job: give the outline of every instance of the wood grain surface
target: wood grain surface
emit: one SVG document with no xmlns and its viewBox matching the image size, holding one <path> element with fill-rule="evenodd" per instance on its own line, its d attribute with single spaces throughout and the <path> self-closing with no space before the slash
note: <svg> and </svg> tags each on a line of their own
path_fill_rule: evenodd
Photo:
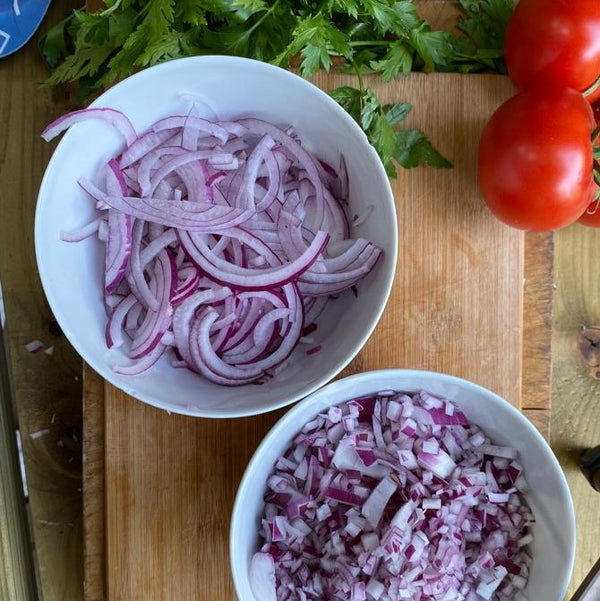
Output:
<svg viewBox="0 0 600 601">
<path fill-rule="evenodd" d="M 38 137 L 45 125 L 57 115 L 71 108 L 69 98 L 39 86 L 49 74 L 36 48 L 40 36 L 82 2 L 73 0 L 54 0 L 39 30 L 25 47 L 13 55 L 0 59 L 0 266 L 7 323 L 8 348 L 15 402 L 15 420 L 21 434 L 28 489 L 27 507 L 33 539 L 39 584 L 45 601 L 64 601 L 82 598 L 81 421 L 81 360 L 55 326 L 38 277 L 33 244 L 33 221 L 38 188 L 53 148 Z M 20 561 L 18 553 L 5 548 L 0 569 L 10 572 L 12 562 Z M 25 343 L 38 339 L 52 354 L 26 352 Z M 2 596 L 2 600 L 30 601 L 34 596 Z M 7 458 L 3 455 L 0 459 L 6 467 Z"/>
<path fill-rule="evenodd" d="M 399 223 L 399 262 L 391 298 L 380 324 L 359 357 L 345 373 L 390 365 L 440 370 L 473 380 L 496 391 L 521 408 L 524 271 L 524 234 L 497 222 L 482 203 L 476 183 L 476 152 L 480 132 L 490 112 L 514 92 L 507 78 L 494 75 L 463 76 L 455 74 L 428 74 L 416 73 L 386 85 L 367 77 L 364 84 L 371 86 L 383 102 L 407 101 L 416 107 L 402 125 L 424 129 L 439 150 L 454 163 L 450 170 L 427 168 L 399 171 L 397 180 L 392 182 Z M 351 76 L 321 73 L 314 82 L 327 91 L 339 85 L 351 85 L 355 82 Z"/>
<path fill-rule="evenodd" d="M 583 328 L 600 327 L 600 263 L 597 259 L 600 248 L 600 230 L 575 225 L 557 232 L 555 246 L 555 298 L 554 327 L 552 343 L 553 387 L 554 402 L 552 414 L 552 446 L 566 474 L 574 502 L 577 525 L 577 553 L 570 592 L 573 592 L 600 556 L 600 494 L 592 488 L 577 467 L 579 456 L 584 449 L 600 445 L 600 382 L 597 365 L 590 365 L 584 361 L 579 350 L 578 340 Z"/>
<path fill-rule="evenodd" d="M 34 597 L 36 592 L 35 576 L 25 501 L 25 494 L 21 474 L 13 406 L 11 385 L 9 376 L 2 316 L 2 293 L 0 288 L 0 458 L 0 532 L 0 599 L 29 599 Z"/>
<path fill-rule="evenodd" d="M 513 90 L 505 79 L 497 76 L 415 75 L 400 83 L 378 89 L 383 98 L 411 100 L 417 108 L 411 126 L 426 125 L 436 145 L 456 163 L 453 170 L 443 171 L 425 168 L 402 172 L 393 184 L 400 220 L 400 260 L 392 297 L 375 334 L 344 374 L 387 366 L 421 367 L 454 373 L 492 388 L 520 407 L 521 399 L 524 282 L 529 282 L 534 314 L 543 313 L 544 318 L 533 333 L 544 332 L 528 351 L 542 365 L 549 366 L 549 326 L 548 269 L 551 247 L 548 235 L 528 239 L 527 248 L 539 261 L 539 267 L 524 269 L 525 236 L 496 222 L 482 206 L 474 185 L 475 143 L 486 114 Z M 195 597 L 228 600 L 234 598 L 228 567 L 228 523 L 237 483 L 253 450 L 281 412 L 238 420 L 204 420 L 166 414 L 126 396 L 86 368 L 84 407 L 86 425 L 84 477 L 92 486 L 84 504 L 85 521 L 96 526 L 86 529 L 85 567 L 93 573 L 86 577 L 86 600 L 113 599 L 187 600 Z M 538 394 L 530 408 L 544 432 L 548 429 L 549 387 L 545 385 L 545 405 Z M 323 76 L 316 82 L 325 89 L 343 82 L 343 78 Z M 479 106 L 481 111 L 466 115 L 465 106 Z M 433 100 L 443 93 L 448 102 L 441 105 Z M 106 522 L 103 529 L 99 527 L 103 510 Z M 104 442 L 97 433 L 103 429 Z M 106 563 L 99 561 L 105 551 Z"/>
<path fill-rule="evenodd" d="M 86 365 L 84 365 L 83 374 L 83 479 L 85 488 L 83 498 L 83 596 L 86 601 L 104 601 L 106 597 L 106 583 L 105 568 L 106 564 L 105 507 L 105 405 L 104 394 L 105 388 L 103 379 Z"/>
</svg>

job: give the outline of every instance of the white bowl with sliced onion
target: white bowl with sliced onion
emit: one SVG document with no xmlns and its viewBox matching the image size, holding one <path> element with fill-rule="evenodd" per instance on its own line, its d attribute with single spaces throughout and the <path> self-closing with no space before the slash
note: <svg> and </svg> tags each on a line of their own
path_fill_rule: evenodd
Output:
<svg viewBox="0 0 600 601">
<path fill-rule="evenodd" d="M 504 399 L 477 384 L 445 374 L 413 370 L 380 370 L 351 376 L 328 384 L 289 410 L 266 435 L 248 465 L 237 492 L 230 526 L 230 562 L 238 601 L 294 601 L 302 599 L 365 601 L 415 599 L 465 601 L 562 601 L 569 583 L 575 554 L 575 518 L 569 488 L 554 453 L 532 423 Z"/>
<path fill-rule="evenodd" d="M 35 246 L 40 275 L 49 304 L 68 339 L 87 363 L 111 383 L 144 402 L 169 411 L 195 416 L 232 417 L 263 413 L 297 401 L 332 379 L 355 357 L 373 331 L 385 307 L 394 278 L 397 256 L 397 222 L 391 186 L 378 156 L 355 121 L 321 89 L 285 70 L 249 59 L 211 56 L 175 60 L 141 71 L 109 89 L 87 108 L 56 119 L 42 134 L 47 141 L 67 130 L 53 153 L 40 188 L 35 221 Z"/>
</svg>

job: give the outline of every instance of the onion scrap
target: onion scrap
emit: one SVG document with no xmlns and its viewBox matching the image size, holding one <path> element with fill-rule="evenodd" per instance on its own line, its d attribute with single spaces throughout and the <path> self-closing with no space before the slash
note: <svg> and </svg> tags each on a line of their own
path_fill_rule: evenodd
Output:
<svg viewBox="0 0 600 601">
<path fill-rule="evenodd" d="M 150 368 L 169 348 L 176 352 L 172 365 L 188 367 L 214 383 L 236 385 L 265 382 L 312 330 L 328 299 L 354 287 L 376 266 L 382 251 L 366 238 L 351 239 L 344 206 L 347 202 L 348 176 L 343 158 L 337 171 L 308 152 L 293 131 L 253 118 L 214 122 L 191 115 L 164 117 L 139 136 L 125 114 L 111 108 L 92 108 L 67 114 L 49 125 L 41 135 L 48 141 L 72 125 L 88 119 L 101 119 L 120 132 L 127 146 L 103 167 L 96 182 L 80 177 L 79 184 L 102 214 L 79 230 L 63 234 L 62 240 L 75 243 L 95 234 L 105 242 L 104 290 L 107 316 L 106 341 L 109 348 L 123 346 L 133 363 L 114 367 L 116 373 L 136 375 Z M 321 344 L 309 348 L 309 354 L 321 351 Z"/>
<path fill-rule="evenodd" d="M 534 516 L 523 495 L 525 483 L 515 449 L 492 444 L 478 426 L 472 425 L 454 403 L 422 391 L 414 394 L 384 391 L 334 406 L 304 426 L 285 453 L 277 461 L 266 483 L 265 506 L 261 522 L 261 547 L 251 560 L 250 583 L 257 599 L 284 601 L 396 601 L 405 599 L 419 601 L 523 601 L 531 560 L 529 546 Z"/>
</svg>

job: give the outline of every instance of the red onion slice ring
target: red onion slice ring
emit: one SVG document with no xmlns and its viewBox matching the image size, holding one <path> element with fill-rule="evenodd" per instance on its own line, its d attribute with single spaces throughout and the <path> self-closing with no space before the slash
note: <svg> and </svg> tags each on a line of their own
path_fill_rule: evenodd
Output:
<svg viewBox="0 0 600 601">
<path fill-rule="evenodd" d="M 184 228 L 191 232 L 217 232 L 246 222 L 253 213 L 253 211 L 239 209 L 206 203 L 171 200 L 149 197 L 109 196 L 88 181 L 80 180 L 80 185 L 91 197 L 120 212 L 133 217 L 169 227 Z"/>
<path fill-rule="evenodd" d="M 192 232 L 179 230 L 180 239 L 192 261 L 205 273 L 215 281 L 224 285 L 246 290 L 270 289 L 284 285 L 296 279 L 316 261 L 326 247 L 329 237 L 326 232 L 318 232 L 311 244 L 303 254 L 293 261 L 285 265 L 256 270 L 233 265 L 213 254 L 201 237 L 194 236 Z"/>
<path fill-rule="evenodd" d="M 122 134 L 128 146 L 132 145 L 136 141 L 137 137 L 136 131 L 131 122 L 122 112 L 109 108 L 89 108 L 71 112 L 55 120 L 44 129 L 41 136 L 45 141 L 50 141 L 64 131 L 73 125 L 82 122 L 92 119 L 97 119 L 107 122 Z"/>
<path fill-rule="evenodd" d="M 126 116 L 112 109 L 93 109 L 73 112 L 49 125 L 43 136 L 49 139 L 73 124 L 86 119 L 101 119 L 121 131 L 127 146 L 103 168 L 98 178 L 78 180 L 81 187 L 89 195 L 102 215 L 78 231 L 63 235 L 65 240 L 77 241 L 96 232 L 105 242 L 105 304 L 108 316 L 106 339 L 109 347 L 121 347 L 134 363 L 116 368 L 120 374 L 137 374 L 152 365 L 171 347 L 178 357 L 170 364 L 182 363 L 220 384 L 261 383 L 275 375 L 300 341 L 311 345 L 306 352 L 311 354 L 323 348 L 321 340 L 314 344 L 311 335 L 330 295 L 350 289 L 375 266 L 381 251 L 365 240 L 348 240 L 350 226 L 343 207 L 349 179 L 342 157 L 339 177 L 333 168 L 308 152 L 291 128 L 284 129 L 256 118 L 212 122 L 190 114 L 165 117 L 138 136 Z"/>
</svg>

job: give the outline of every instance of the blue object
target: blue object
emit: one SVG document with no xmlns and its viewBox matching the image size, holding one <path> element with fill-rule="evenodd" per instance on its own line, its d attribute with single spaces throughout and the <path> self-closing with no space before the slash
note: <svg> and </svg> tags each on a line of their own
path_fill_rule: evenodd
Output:
<svg viewBox="0 0 600 601">
<path fill-rule="evenodd" d="M 27 43 L 39 26 L 52 0 L 0 0 L 0 59 L 18 50 Z"/>
</svg>

